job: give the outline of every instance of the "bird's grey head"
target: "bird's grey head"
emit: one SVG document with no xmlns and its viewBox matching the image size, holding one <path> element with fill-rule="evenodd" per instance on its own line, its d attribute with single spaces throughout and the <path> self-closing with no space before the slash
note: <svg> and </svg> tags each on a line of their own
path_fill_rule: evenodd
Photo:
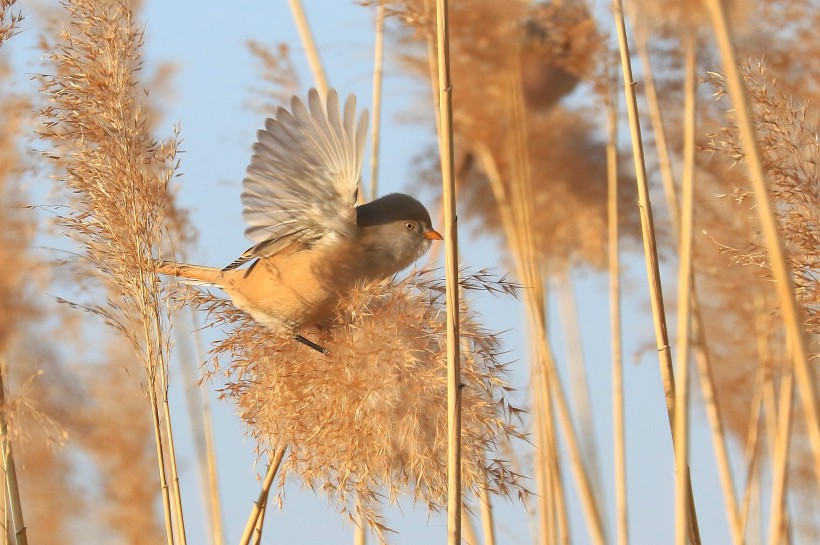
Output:
<svg viewBox="0 0 820 545">
<path fill-rule="evenodd" d="M 379 270 L 379 275 L 384 277 L 392 275 L 408 266 L 428 250 L 432 240 L 441 240 L 441 235 L 433 229 L 429 212 L 417 199 L 405 194 L 393 193 L 357 207 L 357 225 L 360 230 L 360 240 L 374 261 L 373 265 Z"/>
</svg>

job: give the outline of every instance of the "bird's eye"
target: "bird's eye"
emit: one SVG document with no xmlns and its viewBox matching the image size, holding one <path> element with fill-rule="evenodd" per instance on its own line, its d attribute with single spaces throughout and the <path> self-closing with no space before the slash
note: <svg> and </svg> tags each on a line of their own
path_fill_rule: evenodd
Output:
<svg viewBox="0 0 820 545">
<path fill-rule="evenodd" d="M 408 230 L 414 230 L 415 228 L 415 224 L 412 222 L 407 222 L 406 221 L 405 226 Z"/>
</svg>

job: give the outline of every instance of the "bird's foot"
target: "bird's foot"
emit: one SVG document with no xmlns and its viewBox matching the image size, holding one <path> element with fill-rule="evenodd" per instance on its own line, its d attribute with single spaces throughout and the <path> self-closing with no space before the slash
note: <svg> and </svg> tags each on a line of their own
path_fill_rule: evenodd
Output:
<svg viewBox="0 0 820 545">
<path fill-rule="evenodd" d="M 298 333 L 293 336 L 294 340 L 295 340 L 327 356 L 330 352 L 325 348 L 318 344 L 311 341 Z"/>
</svg>

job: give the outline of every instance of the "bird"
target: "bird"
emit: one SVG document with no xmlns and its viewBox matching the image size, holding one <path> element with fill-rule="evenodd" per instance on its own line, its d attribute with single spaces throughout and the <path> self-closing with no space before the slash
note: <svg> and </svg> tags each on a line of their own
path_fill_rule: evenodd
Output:
<svg viewBox="0 0 820 545">
<path fill-rule="evenodd" d="M 158 273 L 177 277 L 190 284 L 214 286 L 224 291 L 235 306 L 276 334 L 288 334 L 294 339 L 322 353 L 329 353 L 326 349 L 300 334 L 303 327 L 321 324 L 329 318 L 340 299 L 357 284 L 387 279 L 409 266 L 428 251 L 433 241 L 444 239 L 433 227 L 429 212 L 421 202 L 406 193 L 391 193 L 367 203 L 357 205 L 368 119 L 367 110 L 363 110 L 356 122 L 356 97 L 350 93 L 341 110 L 337 91 L 330 89 L 323 104 L 318 91 L 310 89 L 306 104 L 296 95 L 291 100 L 290 110 L 279 106 L 274 117 L 266 119 L 263 129 L 258 131 L 251 160 L 242 183 L 242 216 L 247 226 L 244 234 L 254 244 L 227 267 L 221 268 L 163 261 L 158 264 Z"/>
</svg>

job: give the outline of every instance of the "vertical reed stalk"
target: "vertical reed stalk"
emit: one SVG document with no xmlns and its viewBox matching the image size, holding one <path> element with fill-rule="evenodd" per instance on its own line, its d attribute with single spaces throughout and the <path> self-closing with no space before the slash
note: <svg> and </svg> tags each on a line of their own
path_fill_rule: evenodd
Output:
<svg viewBox="0 0 820 545">
<path fill-rule="evenodd" d="M 463 539 L 462 543 L 466 545 L 481 545 L 475 530 L 471 517 L 468 514 L 462 517 L 462 527 Z M 470 513 L 466 505 L 462 506 L 463 512 Z"/>
<path fill-rule="evenodd" d="M 776 437 L 774 443 L 774 453 L 772 457 L 772 489 L 770 501 L 770 510 L 768 534 L 768 545 L 781 545 L 785 526 L 785 512 L 787 508 L 785 500 L 787 486 L 789 445 L 791 436 L 794 383 L 792 372 L 786 372 L 781 379 L 778 401 Z"/>
<path fill-rule="evenodd" d="M 589 391 L 589 385 L 581 337 L 577 307 L 571 273 L 567 269 L 557 273 L 559 308 L 561 319 L 563 326 L 568 359 L 567 371 L 570 383 L 570 389 L 577 419 L 584 462 L 591 479 L 595 482 L 602 483 L 594 423 L 592 407 Z M 599 510 L 603 511 L 601 501 L 602 495 L 598 494 Z"/>
<path fill-rule="evenodd" d="M 636 98 L 622 5 L 621 0 L 613 0 L 613 10 L 620 52 L 624 86 L 638 189 L 641 223 L 647 274 L 650 286 L 650 295 L 655 333 L 661 374 L 666 401 L 670 427 L 674 427 L 674 411 L 675 387 L 662 292 L 653 219 L 648 187 Z M 689 538 L 692 545 L 701 543 L 691 490 L 691 480 L 688 475 L 688 468 L 677 467 L 677 471 L 685 472 L 689 491 L 691 511 L 689 515 Z"/>
<path fill-rule="evenodd" d="M 595 492 L 589 477 L 566 398 L 561 384 L 553 354 L 548 345 L 548 334 L 544 312 L 544 288 L 533 241 L 531 224 L 532 210 L 531 194 L 527 187 L 531 178 L 525 108 L 521 78 L 520 56 L 516 55 L 511 72 L 511 87 L 513 124 L 513 140 L 511 148 L 511 163 L 513 167 L 510 202 L 514 217 L 518 218 L 518 241 L 521 245 L 521 262 L 523 266 L 523 281 L 528 288 L 527 307 L 529 321 L 537 340 L 538 356 L 536 362 L 546 368 L 543 377 L 545 384 L 543 391 L 552 395 L 545 398 L 544 403 L 554 402 L 570 456 L 570 467 L 574 475 L 592 542 L 598 544 L 606 543 L 605 534 Z"/>
<path fill-rule="evenodd" d="M 365 522 L 362 517 L 358 517 L 358 519 L 354 525 L 354 545 L 366 545 L 366 537 Z"/>
<path fill-rule="evenodd" d="M 617 95 L 607 86 L 607 92 L 604 98 L 607 106 L 607 128 L 606 159 L 607 169 L 608 259 L 612 368 L 612 392 L 613 458 L 615 478 L 616 524 L 617 545 L 628 545 L 628 514 L 626 464 L 624 401 L 622 331 L 621 323 L 620 284 L 619 229 L 617 128 L 618 122 Z"/>
<path fill-rule="evenodd" d="M 454 160 L 453 131 L 452 86 L 450 71 L 448 14 L 448 0 L 436 0 L 436 34 L 439 93 L 439 116 L 441 129 L 439 135 L 443 193 L 447 326 L 448 440 L 448 541 L 450 545 L 461 545 L 462 494 L 461 485 L 461 399 L 458 262 L 458 247 Z"/>
<path fill-rule="evenodd" d="M 175 543 L 173 529 L 173 519 L 170 494 L 168 484 L 165 466 L 165 456 L 163 446 L 163 439 L 160 420 L 159 409 L 156 392 L 156 369 L 147 368 L 148 383 L 146 387 L 149 400 L 156 450 L 160 486 L 164 517 L 167 545 L 172 545 Z"/>
<path fill-rule="evenodd" d="M 782 243 L 763 168 L 761 152 L 756 137 L 751 113 L 737 62 L 731 35 L 722 0 L 707 0 L 706 4 L 723 62 L 729 92 L 737 121 L 741 142 L 752 183 L 771 268 L 780 303 L 781 311 L 790 342 L 795 375 L 806 420 L 808 433 L 814 456 L 814 469 L 820 486 L 820 414 L 818 410 L 817 393 L 808 359 L 808 350 L 800 318 L 791 275 Z"/>
<path fill-rule="evenodd" d="M 742 545 L 745 541 L 739 514 L 733 474 L 730 462 L 726 440 L 726 434 L 717 397 L 708 345 L 702 325 L 702 320 L 693 277 L 692 282 L 692 333 L 695 340 L 695 360 L 701 393 L 703 397 L 704 407 L 710 427 L 714 452 L 724 497 L 725 507 L 734 545 Z"/>
<path fill-rule="evenodd" d="M 264 522 L 267 511 L 269 493 L 265 495 L 263 500 L 259 515 L 257 519 L 256 524 L 253 531 L 253 545 L 261 545 L 263 530 Z"/>
<path fill-rule="evenodd" d="M 324 100 L 327 96 L 329 88 L 326 75 L 313 34 L 302 5 L 301 0 L 288 0 L 293 17 L 302 42 L 316 87 L 320 95 Z"/>
<path fill-rule="evenodd" d="M 3 545 L 9 545 L 9 534 L 8 530 L 11 524 L 8 501 L 9 501 L 8 487 L 8 483 L 5 465 L 0 462 L 0 485 L 0 490 L 2 494 L 2 498 L 0 498 L 0 532 L 2 535 L 2 541 L 0 541 Z M 0 444 L 0 459 L 5 460 L 5 454 Z M 3 437 L 0 437 L 1 442 Z"/>
<path fill-rule="evenodd" d="M 737 530 L 731 528 L 733 533 L 737 531 L 744 541 L 751 504 L 751 500 L 757 484 L 756 476 L 758 467 L 758 457 L 760 450 L 760 415 L 762 404 L 764 383 L 767 373 L 761 357 L 755 384 L 754 395 L 752 401 L 744 453 L 744 457 L 746 461 L 745 485 L 740 512 L 737 516 Z"/>
<path fill-rule="evenodd" d="M 250 541 L 258 527 L 258 522 L 266 506 L 267 500 L 271 486 L 277 473 L 287 448 L 286 446 L 280 446 L 275 449 L 258 498 L 253 507 L 240 540 L 240 545 L 249 545 Z M 259 532 L 262 532 L 260 527 Z"/>
<path fill-rule="evenodd" d="M 15 541 L 15 545 L 27 545 L 27 533 L 24 521 L 15 466 L 12 452 L 11 439 L 9 435 L 7 416 L 4 411 L 0 409 L 0 453 L 5 479 L 5 486 L 3 492 L 4 500 L 8 499 L 7 519 L 11 518 L 11 528 Z M 6 371 L 6 364 L 3 360 L 0 364 L 0 408 L 5 409 L 6 405 L 4 376 Z M 8 536 L 8 527 L 4 527 L 4 534 Z"/>
<path fill-rule="evenodd" d="M 378 193 L 378 176 L 382 98 L 384 38 L 385 12 L 385 2 L 378 2 L 376 10 L 376 27 L 374 49 L 373 93 L 372 102 L 372 135 L 370 165 L 370 200 L 376 200 Z"/>
<path fill-rule="evenodd" d="M 663 122 L 663 118 L 654 80 L 654 73 L 647 45 L 647 38 L 645 32 L 635 32 L 636 49 L 640 60 L 643 72 L 643 84 L 649 112 L 649 117 L 654 137 L 662 184 L 671 221 L 676 231 L 679 231 L 680 213 L 676 187 L 671 162 L 671 155 L 666 137 L 666 131 Z"/>
<path fill-rule="evenodd" d="M 162 408 L 166 439 L 166 445 L 171 475 L 171 498 L 173 502 L 173 509 L 178 541 L 181 545 L 186 545 L 187 540 L 184 522 L 183 507 L 175 449 L 170 407 L 168 396 L 168 375 L 166 353 L 162 351 L 158 351 L 159 364 L 161 368 L 159 375 L 162 394 Z M 157 338 L 162 338 L 162 332 L 160 328 L 160 316 L 155 316 L 152 320 L 156 329 L 155 334 Z"/>
<path fill-rule="evenodd" d="M 495 545 L 495 530 L 493 516 L 493 510 L 491 501 L 491 497 L 487 488 L 481 488 L 479 491 L 479 497 L 478 499 L 480 508 L 483 536 L 483 545 Z"/>
<path fill-rule="evenodd" d="M 509 218 L 505 222 L 508 238 L 513 244 L 517 273 L 526 286 L 525 307 L 536 349 L 535 367 L 543 369 L 532 374 L 544 383 L 540 388 L 536 388 L 536 394 L 542 396 L 541 407 L 551 407 L 550 403 L 554 402 L 570 456 L 570 466 L 580 496 L 592 542 L 596 544 L 605 544 L 603 525 L 589 478 L 584 466 L 578 439 L 572 423 L 571 414 L 561 385 L 548 339 L 544 311 L 544 294 L 538 265 L 535 261 L 529 226 L 530 208 L 526 189 L 523 184 L 527 174 L 513 176 L 511 194 L 508 198 L 491 152 L 486 147 L 479 147 L 477 151 L 490 181 L 503 218 Z M 517 91 L 513 90 L 518 97 L 513 108 L 517 120 L 515 126 L 523 131 L 522 101 L 520 85 L 516 85 Z M 517 168 L 527 171 L 527 157 L 521 153 L 526 137 L 518 134 L 520 142 L 515 146 L 518 155 L 516 159 Z"/>
<path fill-rule="evenodd" d="M 534 463 L 534 470 L 536 482 L 536 491 L 538 495 L 537 519 L 538 545 L 555 545 L 556 541 L 557 522 L 555 516 L 552 480 L 555 476 L 552 470 L 551 457 L 554 453 L 550 450 L 547 436 L 549 432 L 545 422 L 548 412 L 542 405 L 547 395 L 541 392 L 545 380 L 537 374 L 545 372 L 542 365 L 533 365 L 530 375 L 533 417 L 533 424 L 535 428 L 535 445 L 536 451 Z"/>
<path fill-rule="evenodd" d="M 696 93 L 696 41 L 691 36 L 686 39 L 685 50 L 684 115 L 684 145 L 682 187 L 682 205 L 680 223 L 679 270 L 678 280 L 677 385 L 674 415 L 675 455 L 677 468 L 675 492 L 676 545 L 686 545 L 689 523 L 688 516 L 692 506 L 689 505 L 689 489 L 686 472 L 681 469 L 688 466 L 689 436 L 689 400 L 690 304 L 692 269 L 692 242 L 695 157 Z"/>
<path fill-rule="evenodd" d="M 725 441 L 725 434 L 717 401 L 713 375 L 703 330 L 694 279 L 691 278 L 692 289 L 691 298 L 692 311 L 691 315 L 693 335 L 697 342 L 695 357 L 698 369 L 698 377 L 711 430 L 718 469 L 721 480 L 734 545 L 743 543 L 743 534 L 738 532 L 737 501 L 735 497 L 733 478 Z M 664 123 L 654 81 L 654 72 L 648 50 L 645 32 L 636 32 L 636 49 L 642 65 L 649 116 L 654 136 L 663 188 L 671 222 L 675 232 L 680 236 L 680 210 Z"/>
</svg>

